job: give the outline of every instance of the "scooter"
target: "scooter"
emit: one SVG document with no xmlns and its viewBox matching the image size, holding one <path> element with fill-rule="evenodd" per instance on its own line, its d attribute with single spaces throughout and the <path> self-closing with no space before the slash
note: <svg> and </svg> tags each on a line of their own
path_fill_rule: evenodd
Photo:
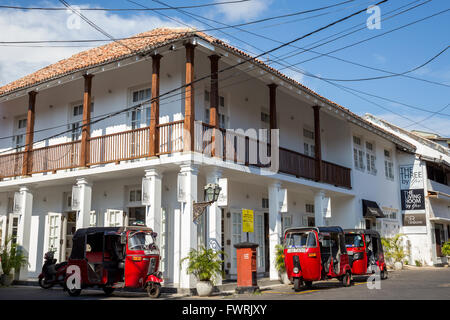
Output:
<svg viewBox="0 0 450 320">
<path fill-rule="evenodd" d="M 54 252 L 49 250 L 44 257 L 45 261 L 42 270 L 41 274 L 39 276 L 39 284 L 42 288 L 47 289 L 52 288 L 55 284 L 59 284 L 64 287 L 64 282 L 66 274 L 67 262 L 56 263 L 56 259 L 54 259 Z"/>
</svg>

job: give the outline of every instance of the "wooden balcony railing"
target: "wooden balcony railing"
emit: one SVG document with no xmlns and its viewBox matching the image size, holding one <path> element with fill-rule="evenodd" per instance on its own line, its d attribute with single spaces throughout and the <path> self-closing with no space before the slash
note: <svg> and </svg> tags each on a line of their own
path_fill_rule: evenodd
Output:
<svg viewBox="0 0 450 320">
<path fill-rule="evenodd" d="M 149 141 L 150 137 L 149 127 L 115 133 L 88 139 L 89 150 L 88 166 L 97 165 L 150 157 Z M 216 149 L 215 156 L 224 160 L 259 167 L 269 167 L 270 163 L 265 155 L 270 153 L 270 144 L 248 136 L 230 130 L 218 129 L 216 137 Z M 31 150 L 31 174 L 47 172 L 52 172 L 80 167 L 81 141 L 75 141 Z M 279 172 L 313 180 L 316 180 L 316 159 L 300 153 L 279 147 Z M 183 151 L 183 120 L 157 125 L 159 136 L 159 151 L 157 155 L 169 154 Z M 350 169 L 322 160 L 322 182 L 351 189 Z M 0 155 L 0 179 L 9 177 L 20 176 L 22 172 L 24 152 L 20 152 Z M 195 151 L 211 156 L 212 127 L 204 123 L 197 123 L 195 127 Z"/>
</svg>

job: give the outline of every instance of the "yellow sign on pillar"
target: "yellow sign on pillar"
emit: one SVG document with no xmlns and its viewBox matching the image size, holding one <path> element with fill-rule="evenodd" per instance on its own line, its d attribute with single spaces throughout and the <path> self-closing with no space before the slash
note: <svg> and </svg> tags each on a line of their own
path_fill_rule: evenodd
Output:
<svg viewBox="0 0 450 320">
<path fill-rule="evenodd" d="M 253 210 L 247 209 L 242 209 L 242 222 L 243 232 L 254 232 L 254 214 Z"/>
</svg>

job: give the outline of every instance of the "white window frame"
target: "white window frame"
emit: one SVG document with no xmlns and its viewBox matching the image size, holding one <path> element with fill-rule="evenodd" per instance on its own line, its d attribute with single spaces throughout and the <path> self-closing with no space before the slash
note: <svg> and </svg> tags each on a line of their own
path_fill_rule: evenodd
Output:
<svg viewBox="0 0 450 320">
<path fill-rule="evenodd" d="M 303 146 L 304 154 L 311 157 L 315 157 L 315 144 L 314 129 L 313 131 L 310 127 L 304 126 L 303 126 L 302 130 L 302 134 L 304 141 Z M 312 133 L 312 138 L 307 135 L 307 133 Z"/>
<path fill-rule="evenodd" d="M 364 143 L 366 154 L 366 164 L 367 172 L 371 174 L 375 175 L 377 174 L 376 163 L 376 146 L 374 142 L 370 141 L 365 141 Z M 372 150 L 367 146 L 371 145 Z"/>
<path fill-rule="evenodd" d="M 7 232 L 8 238 L 12 238 L 13 230 L 14 229 L 16 229 L 16 238 L 12 239 L 11 241 L 11 243 L 16 243 L 17 241 L 18 234 L 21 217 L 21 215 L 17 213 L 10 213 L 8 217 L 8 228 Z M 17 219 L 17 225 L 14 226 L 13 223 L 14 219 Z"/>
<path fill-rule="evenodd" d="M 283 214 L 282 218 L 283 218 L 282 224 L 282 228 L 283 234 L 286 229 L 292 227 L 292 219 L 293 219 L 292 215 L 288 214 Z"/>
<path fill-rule="evenodd" d="M 107 227 L 119 227 L 124 226 L 124 215 L 123 210 L 112 209 L 108 209 L 105 213 L 104 226 Z"/>
<path fill-rule="evenodd" d="M 363 142 L 364 144 L 362 137 L 355 135 L 352 136 L 353 154 L 353 164 L 354 168 L 358 170 L 363 171 L 365 170 L 365 152 L 363 146 Z M 355 139 L 359 139 L 360 143 L 361 144 L 356 143 Z"/>
<path fill-rule="evenodd" d="M 45 218 L 45 230 L 44 250 L 44 254 L 51 250 L 54 252 L 54 258 L 60 261 L 61 250 L 62 222 L 62 214 L 60 213 L 49 212 Z"/>
<path fill-rule="evenodd" d="M 20 151 L 24 150 L 24 146 L 26 141 L 27 119 L 27 115 L 25 114 L 26 115 L 22 115 L 15 117 L 14 121 L 14 125 L 12 143 L 12 147 L 18 151 Z M 20 125 L 23 121 L 25 122 L 25 126 L 23 127 L 19 127 Z"/>
<path fill-rule="evenodd" d="M 80 101 L 76 101 L 69 104 L 68 119 L 68 130 L 70 130 L 70 141 L 77 141 L 81 139 L 82 132 L 83 110 L 83 101 L 78 100 Z M 91 118 L 94 110 L 94 101 L 92 97 L 91 99 Z M 74 112 L 75 108 L 80 108 L 81 106 L 81 113 L 74 115 Z"/>
<path fill-rule="evenodd" d="M 128 105 L 129 107 L 138 106 L 132 109 L 127 112 L 128 123 L 129 129 L 137 129 L 149 126 L 150 125 L 151 109 L 151 104 L 152 103 L 148 102 L 143 105 L 140 105 L 145 101 L 151 100 L 151 83 L 147 83 L 136 87 L 129 88 L 129 92 Z M 149 93 L 148 99 L 145 95 L 142 99 L 134 101 L 134 93 L 137 92 L 147 91 L 148 89 Z M 140 119 L 136 123 L 134 126 L 133 116 L 139 114 Z"/>
<path fill-rule="evenodd" d="M 6 215 L 2 215 L 1 217 L 0 215 L 0 231 L 1 229 L 0 238 L 0 247 L 2 247 L 5 245 L 7 233 L 7 217 Z"/>
<path fill-rule="evenodd" d="M 394 165 L 392 157 L 392 153 L 391 150 L 384 149 L 384 157 L 385 171 L 385 175 L 386 179 L 393 180 L 394 180 L 395 175 L 394 174 Z M 386 152 L 388 152 L 389 156 L 386 155 Z"/>
<path fill-rule="evenodd" d="M 230 221 L 231 227 L 231 239 L 232 249 L 231 266 L 231 270 L 233 270 L 235 274 L 237 271 L 237 258 L 236 251 L 233 246 L 234 244 L 242 242 L 243 235 L 242 228 L 242 212 L 239 210 L 234 210 L 232 211 L 231 212 L 231 217 Z"/>
<path fill-rule="evenodd" d="M 92 227 L 96 227 L 97 225 L 97 214 L 95 210 L 91 210 L 93 211 L 90 211 L 89 222 L 89 226 Z"/>
</svg>

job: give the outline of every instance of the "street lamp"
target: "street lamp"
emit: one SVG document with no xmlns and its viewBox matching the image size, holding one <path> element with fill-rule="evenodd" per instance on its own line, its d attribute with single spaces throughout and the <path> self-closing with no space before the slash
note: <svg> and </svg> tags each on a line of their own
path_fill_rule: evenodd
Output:
<svg viewBox="0 0 450 320">
<path fill-rule="evenodd" d="M 204 188 L 204 202 L 193 203 L 193 220 L 196 221 L 203 213 L 207 206 L 217 201 L 221 190 L 221 188 L 218 184 L 208 183 Z"/>
</svg>

